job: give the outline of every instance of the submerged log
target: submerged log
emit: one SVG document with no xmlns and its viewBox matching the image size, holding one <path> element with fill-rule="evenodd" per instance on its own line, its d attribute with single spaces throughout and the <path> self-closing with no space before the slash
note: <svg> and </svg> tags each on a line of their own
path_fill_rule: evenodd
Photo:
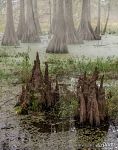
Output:
<svg viewBox="0 0 118 150">
<path fill-rule="evenodd" d="M 79 77 L 77 89 L 77 95 L 80 102 L 79 115 L 81 125 L 82 124 L 87 123 L 85 124 L 96 125 L 100 125 L 102 121 L 105 121 L 106 115 L 106 110 L 105 112 L 106 105 L 105 94 L 105 90 L 103 86 L 104 76 L 101 77 L 101 80 L 100 87 L 97 83 L 98 78 L 99 80 L 99 73 L 97 69 L 96 67 L 94 73 L 90 76 L 87 77 L 86 73 L 82 76 Z"/>
</svg>

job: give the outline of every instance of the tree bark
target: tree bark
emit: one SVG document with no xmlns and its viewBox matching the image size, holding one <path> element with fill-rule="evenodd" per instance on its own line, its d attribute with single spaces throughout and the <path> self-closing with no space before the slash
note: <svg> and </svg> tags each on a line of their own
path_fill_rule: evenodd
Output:
<svg viewBox="0 0 118 150">
<path fill-rule="evenodd" d="M 49 28 L 49 38 L 51 38 L 51 34 L 52 30 L 51 32 L 52 19 L 52 5 L 51 0 L 49 0 L 49 12 L 50 16 L 49 23 L 50 27 Z"/>
<path fill-rule="evenodd" d="M 51 25 L 51 29 L 50 29 L 52 34 L 54 34 L 55 30 L 56 23 L 56 19 L 57 7 L 57 0 L 53 0 L 53 16 Z"/>
<path fill-rule="evenodd" d="M 88 0 L 88 17 L 91 24 L 91 0 Z"/>
<path fill-rule="evenodd" d="M 88 76 L 87 77 L 86 73 L 82 76 L 79 77 L 77 88 L 77 93 L 78 99 L 80 103 L 79 110 L 79 115 L 80 123 L 83 124 L 90 124 L 92 126 L 94 125 L 99 126 L 102 122 L 107 121 L 107 116 L 105 108 L 106 108 L 105 90 L 105 88 L 103 86 L 104 76 L 101 77 L 101 81 L 100 86 L 97 85 L 97 81 L 99 78 L 99 73 L 96 67 L 95 70 L 93 74 Z"/>
<path fill-rule="evenodd" d="M 15 32 L 14 22 L 13 17 L 13 11 L 12 0 L 7 0 L 7 20 L 6 24 L 5 31 L 2 41 L 2 45 L 11 46 L 17 45 L 18 44 L 18 40 L 17 36 Z"/>
<path fill-rule="evenodd" d="M 73 16 L 72 4 L 72 0 L 65 0 L 65 14 L 66 28 L 66 33 L 67 43 L 70 44 L 75 44 L 82 43 L 82 39 L 80 37 L 79 39 L 78 33 L 77 33 L 74 25 Z"/>
<path fill-rule="evenodd" d="M 64 6 L 64 1 L 62 0 L 58 0 L 57 11 L 56 22 L 54 35 L 47 48 L 46 52 L 49 53 L 67 53 L 68 51 L 67 45 L 66 42 L 66 31 L 65 22 L 64 13 L 64 9 L 63 4 Z"/>
<path fill-rule="evenodd" d="M 22 40 L 23 35 L 25 31 L 25 5 L 24 0 L 20 0 L 20 13 L 19 22 L 17 30 L 17 35 L 19 40 Z"/>
<path fill-rule="evenodd" d="M 31 43 L 40 42 L 39 32 L 37 30 L 37 26 L 35 20 L 33 8 L 33 1 L 31 0 L 27 0 L 27 4 L 26 19 L 26 27 L 22 40 L 22 42 L 27 43 Z"/>
<path fill-rule="evenodd" d="M 55 82 L 51 80 L 49 76 L 48 64 L 46 61 L 45 66 L 45 72 L 43 77 L 43 75 L 40 66 L 40 62 L 39 55 L 37 52 L 36 60 L 34 61 L 34 65 L 32 71 L 31 79 L 28 81 L 26 85 L 22 87 L 22 91 L 19 97 L 19 100 L 17 105 L 20 105 L 22 109 L 22 111 L 24 110 L 28 113 L 29 110 L 43 111 L 48 112 L 46 111 L 51 111 L 55 106 L 57 102 L 58 102 L 60 98 L 59 85 L 57 80 L 57 78 Z M 35 103 L 35 108 L 32 108 L 32 104 Z M 55 83 L 55 87 L 54 85 Z"/>
<path fill-rule="evenodd" d="M 41 34 L 41 32 L 42 34 L 40 25 L 39 20 L 38 9 L 37 5 L 38 6 L 37 0 L 33 0 L 33 3 L 34 7 L 33 5 L 34 18 L 36 26 L 36 29 L 39 34 Z"/>
<path fill-rule="evenodd" d="M 101 27 L 100 29 L 101 24 L 100 26 L 101 20 L 101 0 L 98 0 L 98 17 L 97 26 L 95 30 L 96 36 L 99 38 L 97 39 L 101 39 Z"/>
<path fill-rule="evenodd" d="M 108 13 L 105 25 L 103 30 L 102 35 L 105 35 L 107 28 L 108 23 L 110 14 L 111 2 L 111 0 L 110 1 L 108 5 Z"/>
<path fill-rule="evenodd" d="M 90 0 L 83 0 L 82 10 L 81 19 L 80 25 L 78 31 L 80 39 L 81 38 L 84 40 L 95 40 L 96 38 L 95 34 L 91 25 L 91 19 L 90 15 L 91 17 L 90 10 Z"/>
</svg>

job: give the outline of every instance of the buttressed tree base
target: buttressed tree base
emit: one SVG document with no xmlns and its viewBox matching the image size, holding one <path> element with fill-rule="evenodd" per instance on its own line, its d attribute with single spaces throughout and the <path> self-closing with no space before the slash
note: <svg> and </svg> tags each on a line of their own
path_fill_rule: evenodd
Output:
<svg viewBox="0 0 118 150">
<path fill-rule="evenodd" d="M 52 108 L 55 108 L 56 103 L 60 101 L 60 95 L 62 98 L 62 96 L 59 89 L 61 89 L 56 78 L 54 83 L 51 79 L 51 77 L 49 77 L 48 64 L 46 61 L 45 66 L 45 72 L 43 76 L 40 66 L 39 54 L 37 52 L 36 60 L 34 61 L 34 65 L 32 71 L 32 75 L 30 81 L 26 84 L 27 85 L 22 87 L 22 92 L 19 98 L 19 104 L 22 108 L 23 112 L 28 112 L 34 103 L 36 104 L 36 107 L 38 111 L 51 111 Z M 94 125 L 99 126 L 103 121 L 104 123 L 107 117 L 106 111 L 106 107 L 105 90 L 103 86 L 103 82 L 104 76 L 101 77 L 100 87 L 97 83 L 97 81 L 99 77 L 99 73 L 96 68 L 93 74 L 94 75 L 89 75 L 88 78 L 85 72 L 84 76 L 79 76 L 79 78 L 77 88 L 77 92 L 75 96 L 77 95 L 78 99 L 78 103 L 80 103 L 79 114 L 80 124 L 88 124 L 92 126 Z M 74 95 L 74 90 L 73 93 Z"/>
<path fill-rule="evenodd" d="M 51 108 L 55 106 L 56 102 L 59 101 L 59 89 L 57 79 L 54 84 L 50 79 L 48 71 L 48 65 L 49 64 L 45 63 L 45 73 L 43 76 L 40 66 L 40 62 L 38 52 L 37 54 L 35 62 L 34 60 L 34 65 L 32 71 L 32 75 L 30 81 L 25 85 L 27 86 L 22 86 L 22 92 L 19 98 L 19 104 L 22 108 L 23 112 L 28 112 L 28 111 L 35 102 L 37 110 L 42 111 L 47 111 L 51 109 Z"/>
<path fill-rule="evenodd" d="M 100 85 L 98 85 L 97 81 L 99 78 L 99 73 L 97 69 L 98 68 L 96 68 L 92 76 L 87 76 L 85 72 L 84 76 L 80 76 L 78 81 L 77 92 L 78 98 L 80 102 L 79 115 L 81 125 L 82 124 L 90 124 L 91 126 L 95 125 L 98 126 L 103 122 L 105 122 L 107 117 L 108 117 L 106 113 L 106 103 L 105 92 L 105 88 L 103 86 L 103 82 L 104 76 L 102 76 L 100 80 L 101 80 Z"/>
</svg>

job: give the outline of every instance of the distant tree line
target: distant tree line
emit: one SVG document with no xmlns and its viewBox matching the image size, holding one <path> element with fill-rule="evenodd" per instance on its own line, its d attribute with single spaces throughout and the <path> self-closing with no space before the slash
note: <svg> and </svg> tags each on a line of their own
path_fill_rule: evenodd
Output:
<svg viewBox="0 0 118 150">
<path fill-rule="evenodd" d="M 91 0 L 83 0 L 82 3 L 82 8 L 81 17 L 78 29 L 77 31 L 74 24 L 73 13 L 73 0 L 53 0 L 53 16 L 51 20 L 50 34 L 53 35 L 50 37 L 52 37 L 46 50 L 47 53 L 68 53 L 68 49 L 67 45 L 70 44 L 81 44 L 86 40 L 100 40 L 102 34 L 105 34 L 107 27 L 108 22 L 110 13 L 111 0 L 109 0 L 108 10 L 108 14 L 103 32 L 101 34 L 101 0 L 98 0 L 98 18 L 96 26 L 95 31 L 94 30 L 91 23 Z M 19 40 L 20 41 L 24 43 L 33 43 L 37 42 L 40 43 L 41 41 L 40 36 L 42 33 L 40 25 L 40 21 L 39 18 L 37 0 L 20 0 L 20 10 L 19 21 L 17 29 L 17 31 L 15 31 L 13 15 L 13 2 L 12 0 L 1 0 L 0 2 L 0 6 L 3 4 L 7 4 L 7 10 L 6 17 L 7 17 L 6 21 L 6 25 L 4 35 L 2 41 L 2 45 L 9 46 L 15 45 L 19 44 Z M 50 0 L 48 4 L 51 4 Z M 15 2 L 17 3 L 17 1 L 13 1 Z M 51 16 L 51 12 L 50 10 L 50 14 Z"/>
</svg>

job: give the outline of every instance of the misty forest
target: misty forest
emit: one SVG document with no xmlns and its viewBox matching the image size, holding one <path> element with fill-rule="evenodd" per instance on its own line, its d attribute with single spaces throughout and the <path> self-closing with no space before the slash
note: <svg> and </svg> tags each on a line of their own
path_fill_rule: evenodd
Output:
<svg viewBox="0 0 118 150">
<path fill-rule="evenodd" d="M 0 0 L 0 150 L 118 150 L 118 1 L 116 0 Z"/>
</svg>

